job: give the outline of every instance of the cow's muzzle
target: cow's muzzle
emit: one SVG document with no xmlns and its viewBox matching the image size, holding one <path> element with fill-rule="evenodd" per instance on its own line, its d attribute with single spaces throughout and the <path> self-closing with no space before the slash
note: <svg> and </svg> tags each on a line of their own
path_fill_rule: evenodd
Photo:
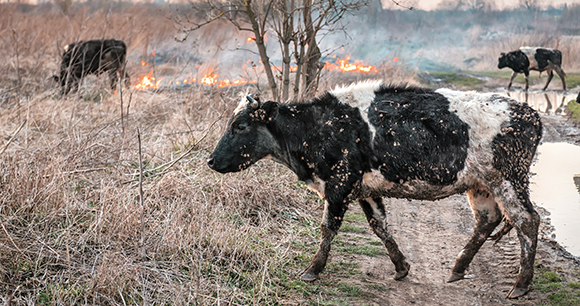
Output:
<svg viewBox="0 0 580 306">
<path fill-rule="evenodd" d="M 215 160 L 213 156 L 213 155 L 214 154 L 210 155 L 207 161 L 207 163 L 210 168 L 215 170 L 214 168 L 215 164 Z"/>
</svg>

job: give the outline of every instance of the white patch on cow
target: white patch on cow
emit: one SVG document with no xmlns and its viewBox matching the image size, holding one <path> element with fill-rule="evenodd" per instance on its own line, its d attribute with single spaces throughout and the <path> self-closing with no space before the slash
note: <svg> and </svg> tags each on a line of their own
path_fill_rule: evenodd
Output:
<svg viewBox="0 0 580 306">
<path fill-rule="evenodd" d="M 487 189 L 473 189 L 467 192 L 468 201 L 471 208 L 474 213 L 479 212 L 486 213 L 489 221 L 497 220 L 501 219 L 502 215 L 498 214 L 498 207 L 494 198 Z M 478 191 L 483 191 L 485 194 L 478 194 Z"/>
<path fill-rule="evenodd" d="M 473 91 L 467 92 L 463 92 L 446 89 L 440 89 L 436 91 L 446 97 L 450 103 L 450 111 L 455 113 L 461 120 L 469 125 L 469 146 L 464 169 L 458 173 L 458 180 L 470 185 L 476 183 L 476 181 L 486 181 L 481 175 L 488 173 L 493 172 L 493 154 L 491 144 L 493 140 L 498 134 L 502 134 L 502 128 L 507 127 L 510 121 L 510 117 L 509 102 L 518 102 L 506 96 L 497 94 L 479 93 Z"/>
<path fill-rule="evenodd" d="M 370 205 L 373 211 L 373 216 L 376 220 L 380 222 L 380 226 L 384 228 L 387 228 L 386 219 L 383 214 L 379 208 L 377 203 L 371 198 L 366 198 L 365 201 L 367 201 Z"/>
<path fill-rule="evenodd" d="M 459 253 L 457 257 L 457 258 L 461 258 L 465 252 L 465 249 L 462 249 Z"/>
<path fill-rule="evenodd" d="M 71 45 L 65 45 L 64 48 L 64 52 L 67 52 L 69 50 L 69 46 Z"/>
<path fill-rule="evenodd" d="M 524 47 L 520 47 L 520 51 L 521 51 L 527 56 L 530 63 L 529 69 L 532 70 L 538 70 L 539 68 L 538 62 L 536 61 L 535 57 L 538 47 L 530 47 L 526 46 Z M 546 48 L 542 48 L 545 49 L 552 50 L 554 49 Z"/>
<path fill-rule="evenodd" d="M 373 169 L 372 168 L 372 172 L 368 172 L 363 175 L 362 184 L 367 187 L 374 190 L 387 190 L 394 186 L 394 183 L 386 180 L 379 170 Z"/>
<path fill-rule="evenodd" d="M 368 80 L 351 84 L 347 86 L 338 86 L 329 93 L 333 95 L 341 102 L 359 108 L 362 117 L 368 125 L 371 133 L 371 144 L 376 132 L 375 127 L 369 122 L 368 115 L 368 110 L 375 97 L 375 93 L 380 87 L 383 81 L 377 80 Z"/>
<path fill-rule="evenodd" d="M 329 218 L 328 209 L 329 204 L 328 201 L 325 201 L 324 206 L 323 215 L 321 225 L 323 225 L 327 227 L 329 227 L 331 222 L 327 219 Z"/>
<path fill-rule="evenodd" d="M 319 195 L 323 200 L 325 197 L 325 181 L 315 176 L 314 175 L 314 179 L 315 180 L 311 181 L 310 180 L 306 182 L 308 188 L 313 191 L 319 194 Z"/>
<path fill-rule="evenodd" d="M 236 115 L 243 111 L 249 104 L 250 103 L 246 97 L 247 96 L 243 96 L 240 101 L 238 105 L 234 111 L 234 115 Z"/>
</svg>

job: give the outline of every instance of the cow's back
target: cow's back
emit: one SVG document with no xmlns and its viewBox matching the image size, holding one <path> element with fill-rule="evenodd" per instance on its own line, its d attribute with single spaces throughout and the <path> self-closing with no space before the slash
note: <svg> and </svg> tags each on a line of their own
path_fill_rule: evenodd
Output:
<svg viewBox="0 0 580 306">
<path fill-rule="evenodd" d="M 126 46 L 123 41 L 115 40 L 90 40 L 71 44 L 66 47 L 63 57 L 63 68 L 69 68 L 77 74 L 83 73 L 86 74 L 109 70 L 116 70 L 125 61 L 126 53 Z"/>
<path fill-rule="evenodd" d="M 375 168 L 379 168 L 387 180 L 395 182 L 417 179 L 433 185 L 450 185 L 456 181 L 458 172 L 463 169 L 468 147 L 468 125 L 459 118 L 450 108 L 450 103 L 444 96 L 429 89 L 410 87 L 381 87 L 376 93 L 376 97 L 369 109 L 369 121 L 376 129 L 373 145 L 378 162 Z"/>
</svg>

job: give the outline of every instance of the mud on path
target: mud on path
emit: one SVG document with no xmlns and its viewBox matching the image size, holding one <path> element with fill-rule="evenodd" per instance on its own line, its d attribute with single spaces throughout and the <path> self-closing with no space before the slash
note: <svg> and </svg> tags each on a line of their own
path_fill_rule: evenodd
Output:
<svg viewBox="0 0 580 306">
<path fill-rule="evenodd" d="M 398 199 L 384 199 L 388 209 L 389 229 L 412 266 L 409 275 L 401 281 L 393 281 L 394 267 L 385 253 L 376 256 L 341 252 L 336 247 L 331 251 L 330 262 L 358 263 L 359 274 L 347 273 L 339 268 L 327 268 L 321 275 L 321 282 L 362 288 L 362 293 L 346 296 L 344 303 L 351 305 L 550 305 L 547 294 L 533 289 L 526 295 L 516 300 L 509 300 L 505 298 L 516 279 L 519 267 L 520 246 L 514 229 L 498 243 L 494 245 L 493 241 L 487 241 L 476 255 L 467 272 L 469 278 L 450 284 L 446 283 L 458 254 L 470 238 L 474 223 L 467 199 L 464 195 L 456 195 L 436 202 Z M 567 281 L 579 282 L 580 274 L 580 260 L 572 256 L 551 239 L 551 226 L 546 218 L 548 213 L 540 207 L 536 207 L 542 217 L 536 261 L 536 276 L 539 270 L 555 271 Z M 347 231 L 342 230 L 337 237 L 338 245 L 360 247 L 379 241 L 366 224 L 360 207 L 351 204 L 345 223 Z M 545 130 L 544 142 L 563 141 L 580 143 L 580 127 L 562 116 L 543 115 Z M 354 227 L 360 227 L 360 231 L 348 231 Z"/>
</svg>

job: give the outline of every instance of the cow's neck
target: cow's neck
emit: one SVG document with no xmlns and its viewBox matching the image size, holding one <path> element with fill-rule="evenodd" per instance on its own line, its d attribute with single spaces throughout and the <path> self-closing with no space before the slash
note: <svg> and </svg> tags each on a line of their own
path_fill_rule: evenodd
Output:
<svg viewBox="0 0 580 306">
<path fill-rule="evenodd" d="M 313 179 L 314 169 L 308 165 L 308 161 L 312 159 L 313 155 L 307 144 L 313 143 L 312 136 L 316 134 L 311 132 L 320 130 L 321 121 L 325 113 L 330 110 L 314 104 L 288 104 L 280 106 L 278 115 L 270 127 L 279 143 L 280 151 L 273 154 L 275 160 L 287 166 L 297 175 L 300 180 L 305 181 Z"/>
<path fill-rule="evenodd" d="M 339 102 L 335 97 L 328 95 L 318 98 L 314 98 L 310 103 L 291 104 L 280 105 L 277 117 L 271 124 L 270 129 L 279 145 L 279 152 L 274 152 L 273 157 L 287 166 L 297 174 L 299 179 L 303 181 L 313 180 L 316 176 L 322 179 L 331 175 L 331 170 L 324 165 L 345 158 L 342 151 L 335 146 L 336 142 L 354 143 L 355 139 L 350 139 L 354 133 L 344 133 L 338 136 L 341 132 L 350 128 L 364 130 L 361 123 L 366 125 L 360 116 L 358 109 Z"/>
</svg>

